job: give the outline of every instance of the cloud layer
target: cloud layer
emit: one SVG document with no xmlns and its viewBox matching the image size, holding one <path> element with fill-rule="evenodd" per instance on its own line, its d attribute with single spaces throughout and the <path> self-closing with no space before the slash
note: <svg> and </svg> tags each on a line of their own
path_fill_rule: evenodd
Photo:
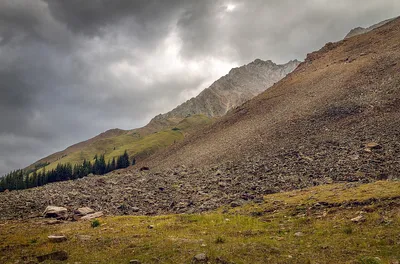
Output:
<svg viewBox="0 0 400 264">
<path fill-rule="evenodd" d="M 282 63 L 292 59 L 303 59 L 307 53 L 319 48 L 326 42 L 340 40 L 352 27 L 366 26 L 400 14 L 400 2 L 393 0 L 340 0 L 336 1 L 320 0 L 295 1 L 291 0 L 228 0 L 224 1 L 202 0 L 95 0 L 91 1 L 69 0 L 1 0 L 0 8 L 0 174 L 26 166 L 42 157 L 111 128 L 130 129 L 144 125 L 155 115 L 170 110 L 199 92 L 232 68 L 259 58 Z"/>
</svg>

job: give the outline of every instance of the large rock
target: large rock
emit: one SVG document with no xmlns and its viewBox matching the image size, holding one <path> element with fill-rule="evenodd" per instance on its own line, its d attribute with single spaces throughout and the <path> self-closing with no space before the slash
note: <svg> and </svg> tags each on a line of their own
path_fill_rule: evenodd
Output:
<svg viewBox="0 0 400 264">
<path fill-rule="evenodd" d="M 68 216 L 68 212 L 67 208 L 63 207 L 51 206 L 47 206 L 43 214 L 45 218 L 46 217 L 49 218 L 66 219 Z"/>
<path fill-rule="evenodd" d="M 82 216 L 83 216 L 94 213 L 95 211 L 92 209 L 88 207 L 83 207 L 81 208 L 77 208 L 79 209 L 75 210 L 75 214 Z"/>
</svg>

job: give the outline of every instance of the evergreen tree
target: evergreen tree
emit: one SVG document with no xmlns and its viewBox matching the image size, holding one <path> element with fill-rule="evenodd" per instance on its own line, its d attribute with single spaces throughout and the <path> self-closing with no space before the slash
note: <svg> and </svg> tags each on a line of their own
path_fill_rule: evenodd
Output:
<svg viewBox="0 0 400 264">
<path fill-rule="evenodd" d="M 111 164 L 110 171 L 112 171 L 116 169 L 116 164 L 115 157 L 113 157 Z"/>
<path fill-rule="evenodd" d="M 128 156 L 127 151 L 125 151 L 123 155 L 119 156 L 117 160 L 117 165 L 116 169 L 119 169 L 128 167 L 130 165 L 129 158 L 129 154 Z"/>
</svg>

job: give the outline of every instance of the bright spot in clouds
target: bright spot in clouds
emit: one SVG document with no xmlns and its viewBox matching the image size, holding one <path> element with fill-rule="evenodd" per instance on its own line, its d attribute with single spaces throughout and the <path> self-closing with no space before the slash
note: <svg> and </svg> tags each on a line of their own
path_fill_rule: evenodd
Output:
<svg viewBox="0 0 400 264">
<path fill-rule="evenodd" d="M 236 8 L 236 5 L 234 4 L 227 4 L 226 9 L 226 11 L 231 12 Z"/>
</svg>

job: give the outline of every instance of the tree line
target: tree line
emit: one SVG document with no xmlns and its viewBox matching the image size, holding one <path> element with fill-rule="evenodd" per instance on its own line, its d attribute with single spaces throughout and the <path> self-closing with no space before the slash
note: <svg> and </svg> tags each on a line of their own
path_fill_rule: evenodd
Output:
<svg viewBox="0 0 400 264">
<path fill-rule="evenodd" d="M 130 162 L 128 153 L 125 151 L 123 155 L 120 156 L 116 159 L 114 158 L 106 163 L 104 155 L 96 155 L 93 162 L 84 160 L 82 164 L 77 164 L 72 167 L 72 163 L 58 164 L 56 168 L 48 171 L 46 171 L 45 167 L 40 171 L 33 171 L 32 173 L 22 170 L 16 170 L 5 175 L 0 180 L 0 192 L 7 190 L 20 190 L 44 185 L 48 183 L 77 179 L 82 178 L 90 174 L 102 175 L 112 171 L 130 166 L 135 164 L 135 159 Z"/>
</svg>

